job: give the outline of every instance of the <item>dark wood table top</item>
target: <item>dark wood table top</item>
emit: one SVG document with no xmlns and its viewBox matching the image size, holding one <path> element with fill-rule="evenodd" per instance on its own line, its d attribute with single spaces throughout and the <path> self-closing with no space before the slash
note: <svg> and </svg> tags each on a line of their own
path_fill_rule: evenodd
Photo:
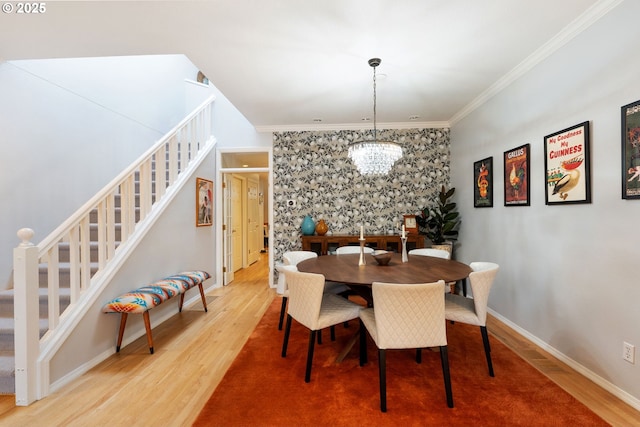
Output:
<svg viewBox="0 0 640 427">
<path fill-rule="evenodd" d="M 355 285 L 370 285 L 374 282 L 401 283 L 428 283 L 437 281 L 441 279 L 447 282 L 454 282 L 465 279 L 473 270 L 467 265 L 457 261 L 427 256 L 409 255 L 408 262 L 403 264 L 401 254 L 394 253 L 392 258 L 388 265 L 380 266 L 370 254 L 365 254 L 366 265 L 358 266 L 360 254 L 329 255 L 321 256 L 297 263 L 297 270 L 304 272 L 323 274 L 326 280 Z"/>
</svg>

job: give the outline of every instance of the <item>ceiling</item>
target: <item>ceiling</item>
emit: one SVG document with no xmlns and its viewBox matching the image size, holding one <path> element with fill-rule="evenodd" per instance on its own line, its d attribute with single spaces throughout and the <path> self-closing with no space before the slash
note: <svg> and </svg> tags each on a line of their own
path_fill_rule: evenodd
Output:
<svg viewBox="0 0 640 427">
<path fill-rule="evenodd" d="M 39 16 L 0 13 L 0 60 L 184 53 L 259 131 L 371 127 L 373 114 L 373 71 L 366 61 L 373 57 L 381 57 L 382 63 L 377 69 L 377 127 L 449 126 L 560 46 L 622 0 L 216 0 L 204 2 L 180 1 L 98 2 L 94 1 L 46 2 L 47 11 Z"/>
</svg>

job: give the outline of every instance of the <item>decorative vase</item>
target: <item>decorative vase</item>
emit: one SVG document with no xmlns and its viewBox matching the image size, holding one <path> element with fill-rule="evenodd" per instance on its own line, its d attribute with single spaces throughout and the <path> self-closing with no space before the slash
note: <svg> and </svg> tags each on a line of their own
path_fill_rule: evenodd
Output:
<svg viewBox="0 0 640 427">
<path fill-rule="evenodd" d="M 305 235 L 310 236 L 314 234 L 315 230 L 315 224 L 313 220 L 310 215 L 306 215 L 302 222 L 301 229 L 303 235 Z"/>
<path fill-rule="evenodd" d="M 315 230 L 318 236 L 322 236 L 326 234 L 328 230 L 328 226 L 324 220 L 325 219 L 320 219 L 316 225 Z"/>
</svg>

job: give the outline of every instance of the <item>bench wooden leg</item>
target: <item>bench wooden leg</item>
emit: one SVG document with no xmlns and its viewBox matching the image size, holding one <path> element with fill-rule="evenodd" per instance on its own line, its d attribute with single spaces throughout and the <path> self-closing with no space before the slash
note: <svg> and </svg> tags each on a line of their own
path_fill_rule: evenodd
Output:
<svg viewBox="0 0 640 427">
<path fill-rule="evenodd" d="M 206 312 L 208 312 L 206 301 L 206 298 L 204 292 L 202 283 L 201 282 L 198 286 L 202 301 L 205 313 Z M 184 298 L 186 291 L 180 295 L 179 310 L 181 313 L 183 305 L 184 299 Z"/>
<path fill-rule="evenodd" d="M 145 311 L 143 314 L 143 317 L 146 331 L 148 344 L 151 355 L 152 354 L 154 353 L 153 343 L 151 329 L 150 322 L 149 311 Z"/>
<path fill-rule="evenodd" d="M 180 295 L 179 310 L 180 313 L 182 310 L 184 300 L 184 296 L 186 292 L 186 291 Z"/>
<path fill-rule="evenodd" d="M 128 313 L 121 313 L 121 319 L 118 337 L 116 349 L 117 352 L 121 351 L 120 350 L 122 341 L 125 328 L 128 315 Z"/>
<path fill-rule="evenodd" d="M 208 312 L 205 295 L 204 292 L 202 283 L 201 283 L 198 285 L 202 301 L 205 313 L 206 312 Z"/>
</svg>

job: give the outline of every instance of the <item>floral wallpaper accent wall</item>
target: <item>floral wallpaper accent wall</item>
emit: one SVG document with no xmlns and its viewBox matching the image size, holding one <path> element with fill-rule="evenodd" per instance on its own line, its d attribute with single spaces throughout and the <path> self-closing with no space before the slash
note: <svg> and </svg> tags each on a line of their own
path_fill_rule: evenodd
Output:
<svg viewBox="0 0 640 427">
<path fill-rule="evenodd" d="M 401 225 L 404 214 L 418 214 L 423 207 L 433 205 L 441 186 L 450 184 L 450 129 L 446 128 L 425 129 L 377 130 L 378 140 L 389 139 L 399 142 L 404 152 L 403 158 L 396 163 L 387 176 L 363 177 L 348 157 L 348 146 L 353 142 L 372 137 L 372 131 L 325 131 L 279 132 L 273 134 L 274 241 L 270 246 L 276 261 L 281 261 L 283 252 L 301 249 L 301 222 L 306 215 L 310 215 L 316 223 L 323 218 L 329 226 L 329 232 L 335 234 L 357 234 L 362 224 L 366 234 L 382 234 Z"/>
</svg>

